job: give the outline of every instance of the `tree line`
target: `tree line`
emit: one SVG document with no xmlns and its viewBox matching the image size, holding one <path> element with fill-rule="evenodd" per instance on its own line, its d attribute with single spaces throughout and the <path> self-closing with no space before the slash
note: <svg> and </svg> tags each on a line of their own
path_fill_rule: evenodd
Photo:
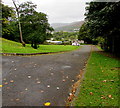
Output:
<svg viewBox="0 0 120 108">
<path fill-rule="evenodd" d="M 25 2 L 23 3 L 18 5 L 14 4 L 15 6 L 15 8 L 11 7 L 8 6 L 1 3 L 0 4 L 2 7 L 2 37 L 7 39 L 20 42 L 25 46 L 25 43 L 31 44 L 32 47 L 36 49 L 38 48 L 39 44 L 43 43 L 47 38 L 51 37 L 51 33 L 53 30 L 53 29 L 48 22 L 48 20 L 47 15 L 41 12 L 38 12 L 36 11 L 37 5 L 36 5 L 31 2 Z M 22 41 L 21 41 L 20 37 L 22 34 Z M 16 14 L 17 11 L 17 16 Z M 21 33 L 20 31 L 21 28 Z M 13 3 L 15 3 L 14 1 Z M 16 10 L 14 9 L 16 8 Z"/>
<path fill-rule="evenodd" d="M 96 0 L 96 1 L 88 3 L 87 4 L 85 16 L 86 16 L 85 21 L 85 22 L 80 29 L 78 38 L 80 39 L 84 39 L 86 42 L 91 43 L 99 43 L 104 50 L 107 51 L 111 52 L 117 55 L 119 55 L 120 38 L 119 34 L 120 36 L 120 2 L 116 2 L 116 0 L 113 2 L 98 2 L 98 0 Z"/>
<path fill-rule="evenodd" d="M 78 32 L 66 32 L 60 31 L 58 32 L 54 32 L 53 35 L 54 40 L 63 41 L 70 41 L 78 39 Z"/>
</svg>

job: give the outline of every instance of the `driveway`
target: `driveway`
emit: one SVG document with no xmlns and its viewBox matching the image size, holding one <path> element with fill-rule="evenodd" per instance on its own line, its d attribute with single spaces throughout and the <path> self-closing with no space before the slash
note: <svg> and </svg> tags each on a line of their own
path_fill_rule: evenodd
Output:
<svg viewBox="0 0 120 108">
<path fill-rule="evenodd" d="M 50 102 L 52 107 L 53 106 L 65 106 L 65 103 L 69 94 L 71 87 L 77 80 L 76 76 L 80 74 L 80 70 L 84 68 L 84 63 L 87 61 L 90 54 L 91 46 L 87 45 L 79 49 L 74 51 L 63 53 L 51 55 L 28 56 L 3 56 L 2 59 L 2 65 L 3 71 L 2 69 L 3 81 L 3 89 L 2 96 L 3 106 L 43 106 L 45 102 Z"/>
</svg>

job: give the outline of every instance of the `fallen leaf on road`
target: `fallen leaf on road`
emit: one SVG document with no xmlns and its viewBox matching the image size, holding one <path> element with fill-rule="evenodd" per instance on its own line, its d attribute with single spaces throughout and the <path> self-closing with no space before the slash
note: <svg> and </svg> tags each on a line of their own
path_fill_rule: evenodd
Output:
<svg viewBox="0 0 120 108">
<path fill-rule="evenodd" d="M 57 90 L 59 90 L 59 87 L 57 87 Z"/>
<path fill-rule="evenodd" d="M 71 81 L 74 82 L 74 80 Z"/>
<path fill-rule="evenodd" d="M 70 77 L 66 76 L 67 79 Z"/>
<path fill-rule="evenodd" d="M 71 94 L 73 93 L 69 93 L 69 96 L 73 95 Z"/>
<path fill-rule="evenodd" d="M 14 61 L 11 62 L 14 63 Z"/>
<path fill-rule="evenodd" d="M 47 85 L 48 88 L 50 88 L 50 85 Z"/>
<path fill-rule="evenodd" d="M 39 80 L 37 77 L 36 80 Z"/>
<path fill-rule="evenodd" d="M 21 99 L 17 98 L 16 101 L 19 101 Z"/>
<path fill-rule="evenodd" d="M 10 80 L 11 83 L 15 82 L 13 81 L 15 80 Z"/>
<path fill-rule="evenodd" d="M 44 106 L 50 106 L 52 104 L 50 102 L 46 102 L 45 104 L 44 102 Z"/>
<path fill-rule="evenodd" d="M 2 80 L 6 81 L 6 78 L 5 78 Z"/>
<path fill-rule="evenodd" d="M 7 89 L 10 89 L 10 87 L 7 87 Z"/>
<path fill-rule="evenodd" d="M 77 78 L 80 79 L 81 77 L 81 75 L 78 75 Z"/>
<path fill-rule="evenodd" d="M 14 70 L 16 71 L 18 69 L 15 68 Z"/>
<path fill-rule="evenodd" d="M 43 93 L 45 91 L 42 90 L 39 92 Z"/>
<path fill-rule="evenodd" d="M 65 82 L 67 80 L 64 79 L 61 81 Z"/>
<path fill-rule="evenodd" d="M 75 96 L 73 95 L 75 94 L 69 93 L 68 101 L 70 101 L 68 102 L 72 101 Z"/>
<path fill-rule="evenodd" d="M 3 83 L 6 85 L 9 83 L 7 82 Z"/>
<path fill-rule="evenodd" d="M 50 74 L 53 75 L 53 73 Z"/>
<path fill-rule="evenodd" d="M 37 80 L 37 84 L 40 84 L 42 82 L 38 81 Z"/>
<path fill-rule="evenodd" d="M 28 76 L 29 80 L 31 77 L 32 76 Z"/>
<path fill-rule="evenodd" d="M 27 91 L 29 89 L 26 88 L 25 90 Z"/>
</svg>

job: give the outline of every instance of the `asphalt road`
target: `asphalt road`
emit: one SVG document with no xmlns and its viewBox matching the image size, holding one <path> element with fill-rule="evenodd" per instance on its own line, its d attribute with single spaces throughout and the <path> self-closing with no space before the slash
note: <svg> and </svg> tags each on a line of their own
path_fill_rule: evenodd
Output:
<svg viewBox="0 0 120 108">
<path fill-rule="evenodd" d="M 50 102 L 52 107 L 53 106 L 65 106 L 65 103 L 69 94 L 72 84 L 74 84 L 77 80 L 76 76 L 80 74 L 80 70 L 84 68 L 84 64 L 87 60 L 90 54 L 91 46 L 84 46 L 78 50 L 70 52 L 63 53 L 51 55 L 28 56 L 3 56 L 2 59 L 2 69 L 3 81 L 2 95 L 3 106 L 43 106 L 45 102 Z"/>
</svg>

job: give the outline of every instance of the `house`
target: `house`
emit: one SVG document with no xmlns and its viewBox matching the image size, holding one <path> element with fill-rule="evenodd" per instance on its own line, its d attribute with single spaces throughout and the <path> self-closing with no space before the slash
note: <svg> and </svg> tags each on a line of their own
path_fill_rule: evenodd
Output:
<svg viewBox="0 0 120 108">
<path fill-rule="evenodd" d="M 77 42 L 75 40 L 72 44 L 72 46 L 79 46 L 81 45 Z"/>
</svg>

